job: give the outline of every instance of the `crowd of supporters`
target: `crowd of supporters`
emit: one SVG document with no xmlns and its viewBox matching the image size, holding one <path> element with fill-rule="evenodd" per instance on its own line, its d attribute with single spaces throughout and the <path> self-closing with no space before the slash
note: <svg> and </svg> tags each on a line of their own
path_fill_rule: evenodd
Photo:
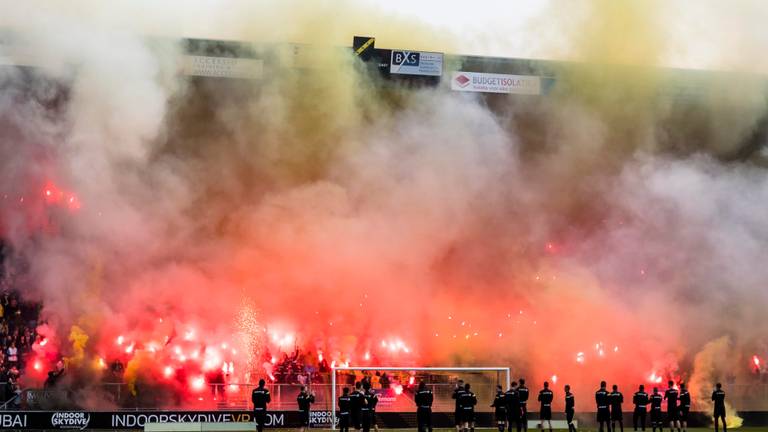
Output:
<svg viewBox="0 0 768 432">
<path fill-rule="evenodd" d="M 22 301 L 18 293 L 15 289 L 15 277 L 6 259 L 8 251 L 4 243 L 0 240 L 0 404 L 4 404 L 10 400 L 9 404 L 19 403 L 16 397 L 21 391 L 19 379 L 24 372 L 26 358 L 36 338 L 40 305 Z"/>
</svg>

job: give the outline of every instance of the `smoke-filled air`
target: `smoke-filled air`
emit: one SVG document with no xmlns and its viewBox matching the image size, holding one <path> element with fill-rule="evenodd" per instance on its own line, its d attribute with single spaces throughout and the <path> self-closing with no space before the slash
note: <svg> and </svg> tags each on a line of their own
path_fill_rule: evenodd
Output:
<svg viewBox="0 0 768 432">
<path fill-rule="evenodd" d="M 448 86 L 408 86 L 386 81 L 349 50 L 354 34 L 376 36 L 377 47 L 429 49 L 462 55 L 462 35 L 432 28 L 416 18 L 347 3 L 274 2 L 196 18 L 208 28 L 226 27 L 230 39 L 248 43 L 273 60 L 258 80 L 200 79 L 180 73 L 186 34 L 174 34 L 174 11 L 168 5 L 155 16 L 138 7 L 107 11 L 107 2 L 74 2 L 66 8 L 31 2 L 2 19 L 16 45 L 45 64 L 38 67 L 0 68 L 0 225 L 11 255 L 7 269 L 20 282 L 24 298 L 44 305 L 27 382 L 39 384 L 57 363 L 67 368 L 62 380 L 85 395 L 83 405 L 104 404 L 95 388 L 107 366 L 119 360 L 134 391 L 188 392 L 213 371 L 224 371 L 232 383 L 252 382 L 272 374 L 270 357 L 300 349 L 314 363 L 402 366 L 506 366 L 535 385 L 554 376 L 586 395 L 602 378 L 629 388 L 670 380 L 690 382 L 701 407 L 706 407 L 714 381 L 749 376 L 766 349 L 764 319 L 768 298 L 765 252 L 768 241 L 768 173 L 765 162 L 766 85 L 748 24 L 708 52 L 703 67 L 718 72 L 672 71 L 662 68 L 688 56 L 685 35 L 671 36 L 677 20 L 660 2 L 592 1 L 566 12 L 556 1 L 515 35 L 505 35 L 501 25 L 495 40 L 521 38 L 556 60 L 567 60 L 547 96 L 481 95 L 451 91 Z M 694 94 L 671 98 L 667 74 L 675 72 L 696 82 Z M 710 3 L 699 2 L 689 15 L 705 21 Z M 300 57 L 282 44 L 303 43 Z M 1 52 L 0 56 L 22 64 L 28 59 Z"/>
</svg>

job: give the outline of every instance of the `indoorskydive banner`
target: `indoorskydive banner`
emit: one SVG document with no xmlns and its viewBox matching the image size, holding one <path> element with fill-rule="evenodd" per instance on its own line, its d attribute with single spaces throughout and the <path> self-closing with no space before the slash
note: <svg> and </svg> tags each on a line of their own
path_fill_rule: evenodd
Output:
<svg viewBox="0 0 768 432">
<path fill-rule="evenodd" d="M 220 423 L 253 422 L 252 411 L 112 411 L 6 411 L 0 413 L 0 428 L 18 430 L 74 430 L 97 429 L 128 430 L 143 429 L 146 423 Z M 414 412 L 384 412 L 375 414 L 377 423 L 381 428 L 416 428 L 416 417 Z M 297 411 L 274 411 L 268 413 L 267 427 L 282 428 L 298 427 L 299 419 Z M 330 411 L 317 410 L 312 412 L 310 419 L 311 427 L 330 428 Z M 744 419 L 744 425 L 753 425 L 764 424 L 768 419 L 768 412 L 739 412 Z M 437 412 L 433 414 L 433 426 L 438 427 L 450 427 L 454 424 L 453 413 Z M 710 417 L 704 413 L 691 413 L 689 425 L 693 427 L 706 426 L 710 424 Z M 493 424 L 493 413 L 483 412 L 477 413 L 476 422 L 479 427 L 488 427 Z M 585 412 L 575 415 L 579 423 L 588 425 L 594 423 L 595 413 Z M 631 412 L 625 413 L 626 421 L 631 422 Z M 555 413 L 556 418 L 565 417 Z"/>
</svg>

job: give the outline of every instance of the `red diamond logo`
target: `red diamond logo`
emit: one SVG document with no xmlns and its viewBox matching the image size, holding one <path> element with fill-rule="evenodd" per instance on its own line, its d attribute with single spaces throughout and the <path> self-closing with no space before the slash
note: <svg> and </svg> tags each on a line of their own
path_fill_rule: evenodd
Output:
<svg viewBox="0 0 768 432">
<path fill-rule="evenodd" d="M 471 81 L 466 75 L 462 74 L 461 74 L 455 78 L 455 80 L 458 84 L 459 86 L 463 88 L 467 86 L 470 82 Z"/>
</svg>

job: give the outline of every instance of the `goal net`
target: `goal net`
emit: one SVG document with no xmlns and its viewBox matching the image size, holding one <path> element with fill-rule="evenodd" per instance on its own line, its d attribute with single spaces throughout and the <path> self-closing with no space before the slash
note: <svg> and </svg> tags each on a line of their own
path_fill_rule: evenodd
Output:
<svg viewBox="0 0 768 432">
<path fill-rule="evenodd" d="M 331 377 L 330 410 L 335 421 L 338 399 L 345 387 L 353 391 L 355 383 L 367 378 L 380 399 L 376 409 L 377 413 L 413 413 L 416 409 L 414 396 L 420 381 L 424 383 L 434 394 L 433 413 L 453 413 L 456 404 L 452 397 L 454 389 L 460 380 L 471 385 L 471 390 L 476 394 L 478 401 L 476 412 L 490 412 L 497 385 L 501 385 L 504 391 L 510 386 L 510 368 L 502 367 L 350 367 L 333 367 Z"/>
</svg>

